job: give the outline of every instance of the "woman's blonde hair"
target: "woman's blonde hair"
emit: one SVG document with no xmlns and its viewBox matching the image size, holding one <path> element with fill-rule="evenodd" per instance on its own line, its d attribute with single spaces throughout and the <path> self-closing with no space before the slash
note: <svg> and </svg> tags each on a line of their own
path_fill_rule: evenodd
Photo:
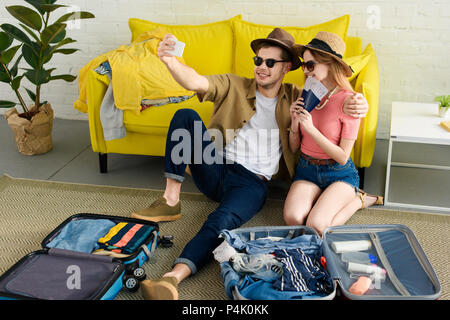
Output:
<svg viewBox="0 0 450 320">
<path fill-rule="evenodd" d="M 328 54 L 323 53 L 313 50 L 308 50 L 318 62 L 329 66 L 328 76 L 339 88 L 353 92 L 354 92 L 353 88 L 345 75 L 345 69 L 341 64 L 336 62 L 334 58 Z"/>
</svg>

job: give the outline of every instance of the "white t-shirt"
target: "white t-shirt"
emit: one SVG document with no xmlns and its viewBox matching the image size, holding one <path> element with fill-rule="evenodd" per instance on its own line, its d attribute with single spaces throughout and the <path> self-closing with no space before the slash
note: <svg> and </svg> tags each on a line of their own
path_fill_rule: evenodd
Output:
<svg viewBox="0 0 450 320">
<path fill-rule="evenodd" d="M 256 112 L 248 122 L 239 131 L 233 141 L 226 145 L 225 150 L 225 158 L 240 164 L 250 171 L 257 174 L 262 175 L 268 180 L 279 170 L 279 163 L 282 153 L 282 149 L 279 134 L 279 129 L 276 120 L 275 111 L 278 97 L 270 98 L 265 97 L 256 90 Z"/>
</svg>

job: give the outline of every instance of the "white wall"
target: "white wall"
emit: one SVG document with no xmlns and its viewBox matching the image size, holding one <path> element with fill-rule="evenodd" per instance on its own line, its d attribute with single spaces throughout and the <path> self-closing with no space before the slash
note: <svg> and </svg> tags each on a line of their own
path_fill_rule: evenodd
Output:
<svg viewBox="0 0 450 320">
<path fill-rule="evenodd" d="M 202 24 L 227 19 L 241 13 L 244 20 L 257 23 L 281 26 L 307 26 L 323 22 L 348 13 L 351 17 L 348 35 L 363 37 L 363 47 L 370 42 L 376 51 L 380 68 L 380 99 L 377 138 L 388 138 L 391 102 L 396 100 L 428 102 L 433 100 L 435 95 L 450 94 L 449 74 L 450 70 L 450 0 L 394 0 L 384 1 L 348 0 L 344 1 L 322 0 L 149 0 L 64 0 L 59 3 L 77 6 L 96 15 L 95 19 L 81 21 L 80 25 L 69 32 L 69 36 L 79 41 L 73 45 L 82 50 L 70 56 L 58 55 L 51 63 L 59 69 L 55 73 L 69 72 L 74 74 L 91 59 L 107 51 L 130 42 L 127 18 L 134 17 L 169 24 Z M 43 87 L 43 98 L 51 102 L 55 110 L 55 117 L 73 119 L 87 119 L 87 115 L 76 111 L 72 105 L 78 94 L 78 85 L 76 81 L 69 84 L 62 81 L 57 81 Z M 16 0 L 3 0 L 0 9 L 0 23 L 15 21 L 3 7 L 22 2 Z M 6 84 L 0 83 L 0 100 L 14 99 L 14 95 Z M 66 10 L 58 9 L 55 17 Z"/>
</svg>

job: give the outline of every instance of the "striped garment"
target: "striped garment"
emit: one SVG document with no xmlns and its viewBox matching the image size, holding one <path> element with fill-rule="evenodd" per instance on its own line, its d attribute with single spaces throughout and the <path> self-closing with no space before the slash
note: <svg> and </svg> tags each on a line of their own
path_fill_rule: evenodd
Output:
<svg viewBox="0 0 450 320">
<path fill-rule="evenodd" d="M 128 223 L 122 222 L 111 228 L 107 234 L 103 237 L 98 240 L 98 244 L 100 247 L 100 249 L 107 250 L 118 253 L 131 254 L 135 252 L 140 247 L 141 247 L 152 233 L 154 229 L 154 227 L 146 225 L 132 223 Z"/>
<path fill-rule="evenodd" d="M 333 287 L 331 278 L 321 265 L 318 260 L 306 254 L 300 249 L 284 249 L 282 250 L 275 250 L 275 255 L 283 264 L 283 272 L 282 277 L 276 280 L 273 284 L 275 288 L 281 291 L 289 291 L 323 293 L 330 293 Z"/>
</svg>

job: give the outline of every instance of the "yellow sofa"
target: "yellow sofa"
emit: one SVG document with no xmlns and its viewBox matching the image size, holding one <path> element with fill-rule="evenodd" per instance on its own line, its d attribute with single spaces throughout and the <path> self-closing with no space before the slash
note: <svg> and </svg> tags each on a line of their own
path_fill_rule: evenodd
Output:
<svg viewBox="0 0 450 320">
<path fill-rule="evenodd" d="M 109 141 L 105 141 L 100 120 L 100 107 L 109 83 L 107 76 L 98 74 L 93 70 L 88 70 L 86 76 L 79 85 L 84 94 L 80 94 L 80 99 L 74 104 L 75 108 L 83 112 L 88 112 L 92 150 L 99 153 L 100 172 L 107 172 L 107 154 L 111 153 L 164 156 L 165 150 L 165 142 L 169 124 L 175 112 L 181 108 L 191 108 L 197 111 L 207 126 L 214 106 L 209 102 L 199 103 L 198 99 L 194 97 L 183 102 L 170 104 L 159 107 L 151 107 L 139 113 L 124 110 L 124 124 L 127 133 L 124 138 Z M 157 29 L 174 34 L 179 40 L 187 44 L 183 56 L 185 63 L 201 74 L 211 74 L 234 73 L 241 76 L 253 77 L 253 67 L 251 58 L 254 54 L 249 46 L 252 39 L 266 37 L 275 26 L 255 24 L 242 20 L 240 15 L 227 20 L 203 25 L 164 25 L 133 18 L 129 19 L 129 25 L 132 35 L 132 42 L 145 32 Z M 294 27 L 281 27 L 293 35 L 297 43 L 308 43 L 318 31 L 330 31 L 339 35 L 346 41 L 346 51 L 344 58 L 356 72 L 350 79 L 355 91 L 363 93 L 369 103 L 369 113 L 361 123 L 358 138 L 351 156 L 358 168 L 370 167 L 375 144 L 378 108 L 378 68 L 376 56 L 370 44 L 362 51 L 362 40 L 357 37 L 346 36 L 350 17 L 346 15 L 333 20 L 306 28 Z M 285 78 L 286 82 L 296 83 L 301 86 L 304 82 L 304 75 L 301 69 L 289 73 Z"/>
</svg>

